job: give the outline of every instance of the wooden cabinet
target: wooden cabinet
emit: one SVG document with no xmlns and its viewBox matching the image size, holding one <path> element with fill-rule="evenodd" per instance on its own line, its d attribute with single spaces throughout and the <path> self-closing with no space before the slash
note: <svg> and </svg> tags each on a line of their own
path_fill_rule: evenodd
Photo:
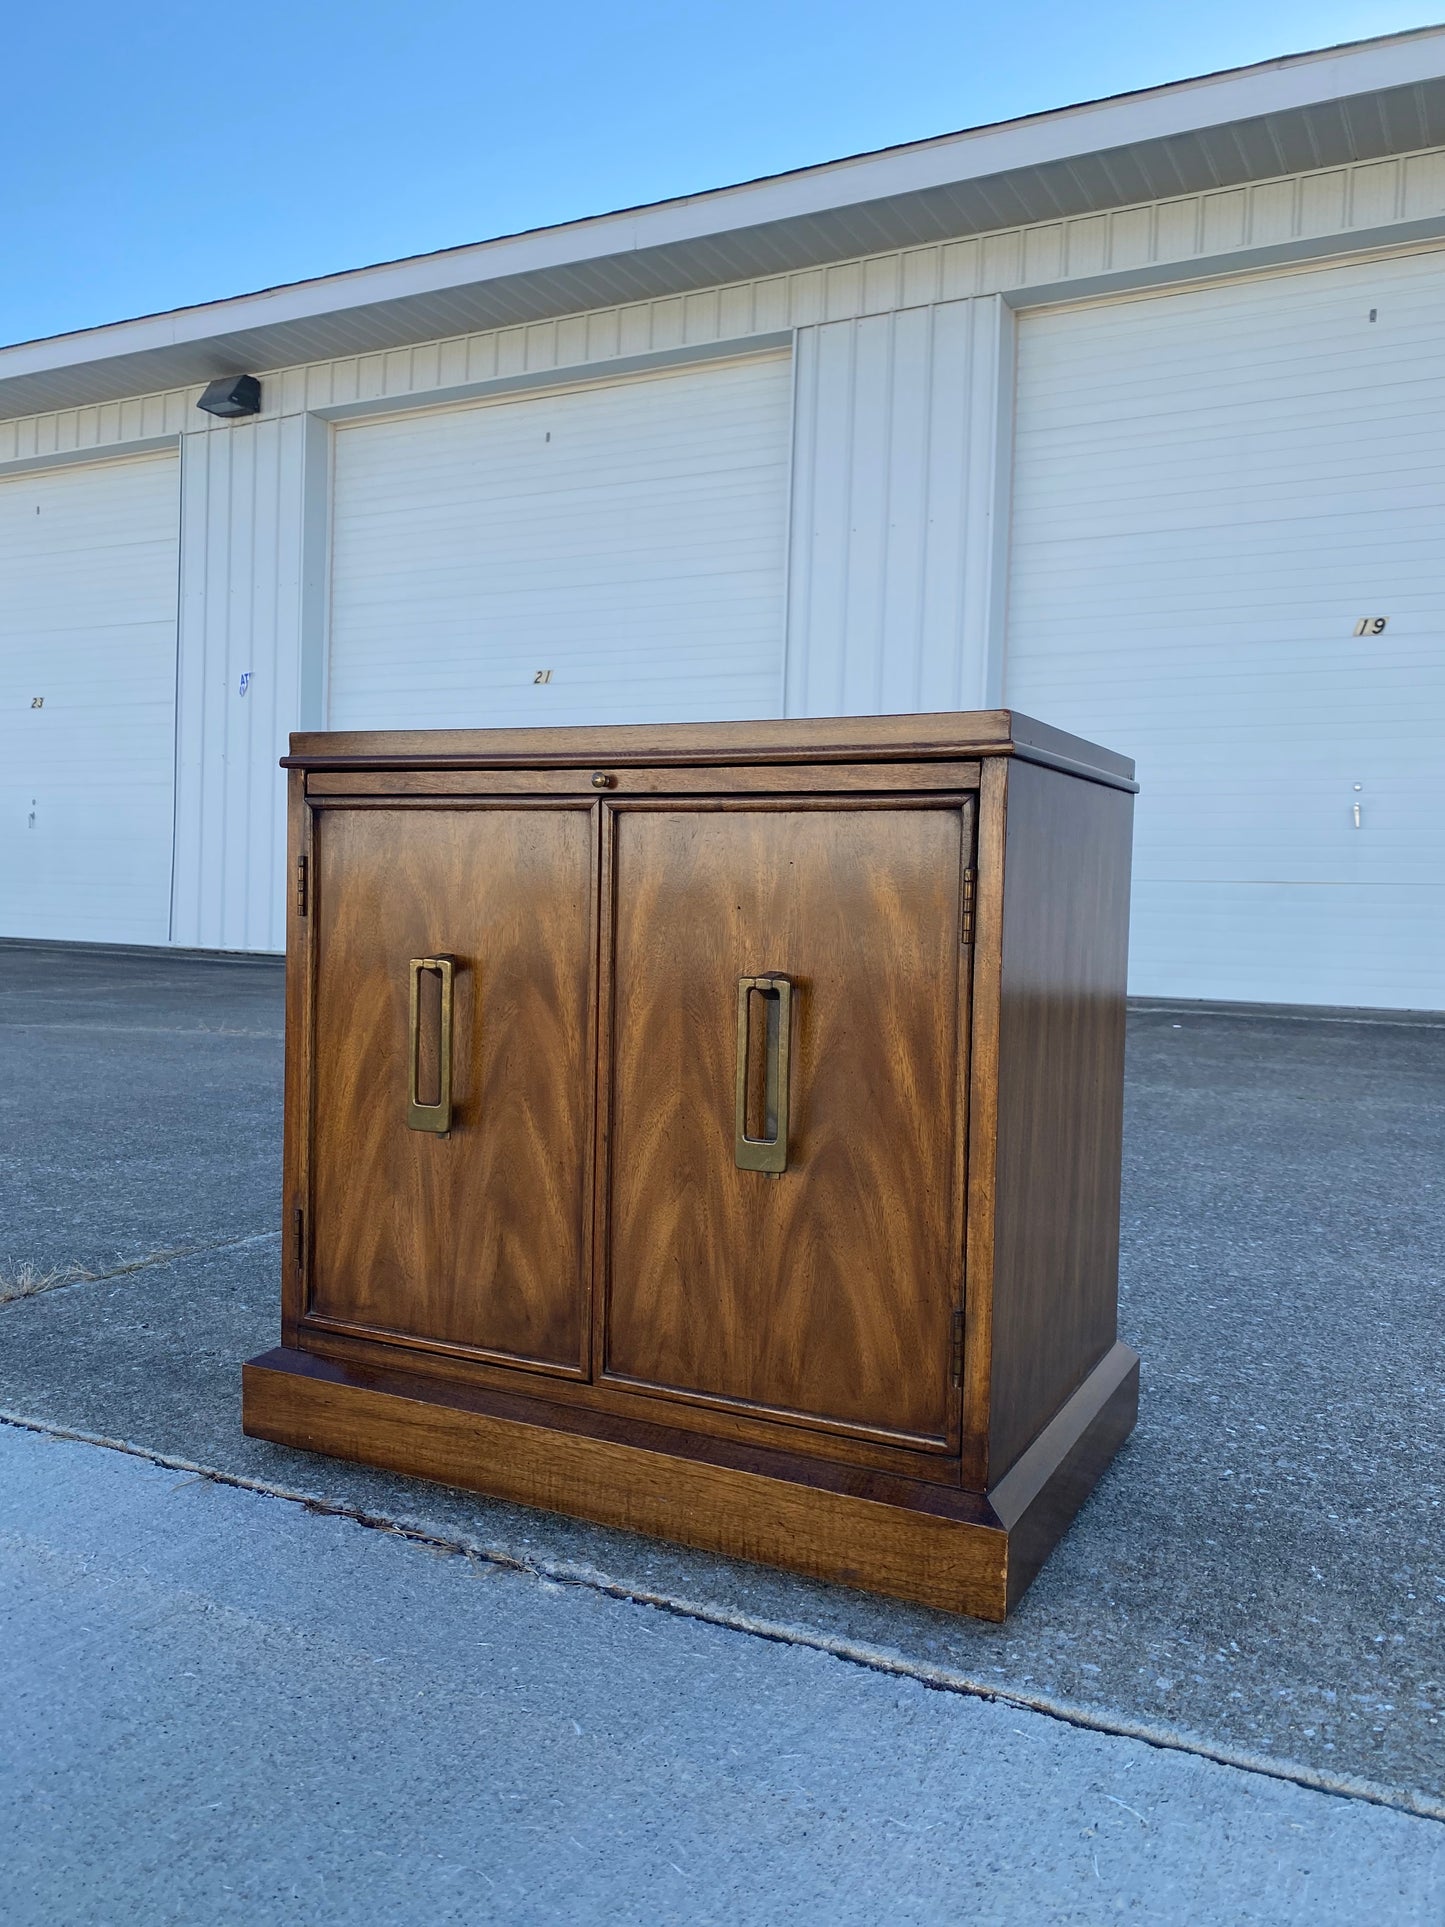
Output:
<svg viewBox="0 0 1445 1927">
<path fill-rule="evenodd" d="M 978 714 L 639 729 L 320 734 L 292 738 L 283 1345 L 244 1368 L 245 1426 L 255 1434 L 998 1619 L 1023 1589 L 1135 1419 L 1138 1361 L 1115 1335 L 1124 989 L 1133 767 L 1124 759 L 1005 711 Z"/>
</svg>

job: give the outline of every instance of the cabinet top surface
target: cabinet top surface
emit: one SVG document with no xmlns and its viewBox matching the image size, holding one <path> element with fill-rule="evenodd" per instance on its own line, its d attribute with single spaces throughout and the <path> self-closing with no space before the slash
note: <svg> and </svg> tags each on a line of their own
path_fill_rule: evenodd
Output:
<svg viewBox="0 0 1445 1927">
<path fill-rule="evenodd" d="M 283 766 L 305 770 L 398 769 L 574 768 L 590 765 L 710 765 L 810 761 L 838 763 L 1009 756 L 1077 772 L 1120 787 L 1135 788 L 1133 759 L 1009 710 L 852 717 L 775 719 L 734 722 L 519 728 L 294 733 Z"/>
</svg>

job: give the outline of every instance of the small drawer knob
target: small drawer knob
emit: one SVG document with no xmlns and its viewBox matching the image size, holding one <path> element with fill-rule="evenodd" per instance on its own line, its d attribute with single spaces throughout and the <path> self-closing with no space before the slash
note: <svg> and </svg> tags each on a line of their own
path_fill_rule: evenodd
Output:
<svg viewBox="0 0 1445 1927">
<path fill-rule="evenodd" d="M 594 772 L 591 776 L 591 784 L 594 789 L 604 790 L 615 786 L 616 779 L 613 775 L 603 772 Z"/>
</svg>

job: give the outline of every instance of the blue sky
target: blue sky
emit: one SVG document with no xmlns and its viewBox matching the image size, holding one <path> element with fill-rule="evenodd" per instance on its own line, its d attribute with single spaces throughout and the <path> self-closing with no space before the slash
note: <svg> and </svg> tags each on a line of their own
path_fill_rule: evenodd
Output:
<svg viewBox="0 0 1445 1927">
<path fill-rule="evenodd" d="M 1336 0 L 1214 0 L 1207 6 L 920 0 L 744 0 L 505 7 L 454 0 L 257 0 L 235 11 L 178 0 L 53 1 L 12 11 L 6 23 L 7 108 L 0 120 L 0 343 L 27 339 L 715 186 L 872 148 L 1319 46 L 1429 24 L 1417 7 Z"/>
</svg>

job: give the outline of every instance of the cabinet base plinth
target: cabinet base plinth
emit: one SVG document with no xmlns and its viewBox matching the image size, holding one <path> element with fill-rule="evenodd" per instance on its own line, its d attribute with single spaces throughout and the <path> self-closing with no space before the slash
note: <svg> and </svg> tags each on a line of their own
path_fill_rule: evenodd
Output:
<svg viewBox="0 0 1445 1927">
<path fill-rule="evenodd" d="M 768 1468 L 769 1454 L 752 1453 L 747 1464 L 725 1462 L 714 1445 L 662 1446 L 663 1428 L 633 1428 L 656 1436 L 646 1442 L 603 1435 L 560 1406 L 478 1394 L 397 1373 L 361 1370 L 290 1348 L 267 1352 L 243 1368 L 244 1431 L 281 1444 L 376 1466 L 950 1611 L 1000 1621 L 1017 1601 L 1136 1420 L 1138 1383 L 1137 1355 L 1117 1344 L 985 1500 L 942 1484 L 861 1475 L 821 1463 L 813 1471 L 790 1459 L 786 1476 Z"/>
</svg>

